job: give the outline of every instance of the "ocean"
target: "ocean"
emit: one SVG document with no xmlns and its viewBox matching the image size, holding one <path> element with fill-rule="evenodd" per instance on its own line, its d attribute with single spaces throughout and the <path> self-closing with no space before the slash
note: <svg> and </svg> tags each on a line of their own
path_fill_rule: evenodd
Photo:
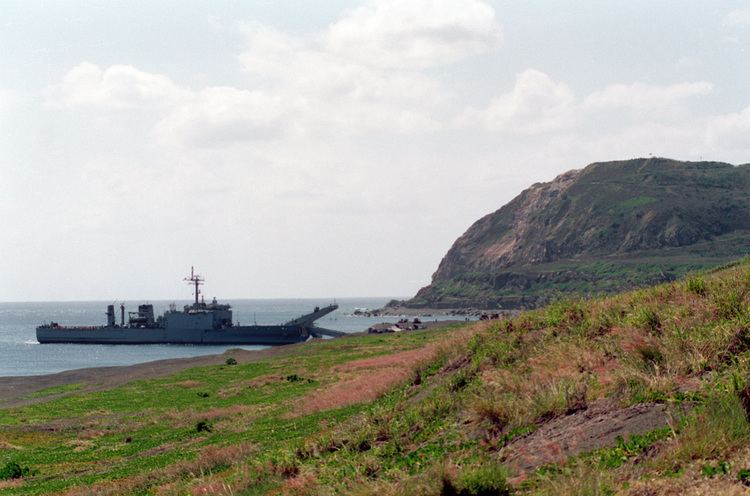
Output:
<svg viewBox="0 0 750 496">
<path fill-rule="evenodd" d="M 261 346 L 220 345 L 216 346 L 176 345 L 105 345 L 39 344 L 35 337 L 35 327 L 43 323 L 53 321 L 63 325 L 104 325 L 106 321 L 106 306 L 113 302 L 30 302 L 26 303 L 0 303 L 0 376 L 22 376 L 48 374 L 67 370 L 90 367 L 127 365 L 162 359 L 221 353 L 230 348 L 263 349 Z M 235 324 L 280 324 L 311 311 L 316 306 L 324 306 L 330 302 L 322 299 L 241 299 L 221 301 L 232 305 Z M 392 298 L 344 298 L 336 300 L 340 309 L 315 322 L 321 327 L 348 332 L 360 332 L 377 322 L 397 322 L 398 317 L 368 317 L 352 315 L 356 309 L 379 309 Z M 156 315 L 161 315 L 171 303 L 176 303 L 179 309 L 190 301 L 151 301 Z M 136 310 L 137 303 L 126 303 L 126 312 Z M 119 319 L 119 307 L 116 311 Z"/>
</svg>

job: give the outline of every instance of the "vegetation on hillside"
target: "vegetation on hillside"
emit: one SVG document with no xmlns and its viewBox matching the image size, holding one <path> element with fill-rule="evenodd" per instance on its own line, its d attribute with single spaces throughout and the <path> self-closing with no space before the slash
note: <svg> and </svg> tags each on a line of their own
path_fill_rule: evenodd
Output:
<svg viewBox="0 0 750 496">
<path fill-rule="evenodd" d="M 683 162 L 658 158 L 591 164 L 583 169 L 566 173 L 548 183 L 535 184 L 500 209 L 475 222 L 453 245 L 441 262 L 430 285 L 422 289 L 407 305 L 446 308 L 468 306 L 488 308 L 530 308 L 573 293 L 583 296 L 616 292 L 673 280 L 693 271 L 718 265 L 745 255 L 750 244 L 750 167 L 713 162 Z"/>
<path fill-rule="evenodd" d="M 602 299 L 561 301 L 510 320 L 477 323 L 455 328 L 394 335 L 370 335 L 298 345 L 276 359 L 192 369 L 168 378 L 140 381 L 107 391 L 91 392 L 73 386 L 35 395 L 28 406 L 0 410 L 0 467 L 10 467 L 18 476 L 0 481 L 0 494 L 278 494 L 445 495 L 542 494 L 546 495 L 681 494 L 688 489 L 708 494 L 740 494 L 750 482 L 750 426 L 747 419 L 750 401 L 750 261 L 695 275 L 679 281 Z M 589 435 L 595 423 L 610 426 L 617 436 L 599 438 Z"/>
</svg>

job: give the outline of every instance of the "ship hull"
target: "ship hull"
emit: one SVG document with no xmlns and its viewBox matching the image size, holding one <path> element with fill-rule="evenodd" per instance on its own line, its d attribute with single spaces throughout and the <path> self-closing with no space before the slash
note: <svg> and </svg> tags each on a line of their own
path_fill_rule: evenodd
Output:
<svg viewBox="0 0 750 496">
<path fill-rule="evenodd" d="M 296 343 L 308 340 L 309 334 L 304 327 L 279 325 L 261 326 L 235 326 L 223 329 L 175 329 L 153 328 L 111 327 L 52 327 L 46 326 L 38 327 L 36 331 L 37 339 L 40 343 L 110 344 L 180 344 L 203 345 L 279 345 Z"/>
</svg>

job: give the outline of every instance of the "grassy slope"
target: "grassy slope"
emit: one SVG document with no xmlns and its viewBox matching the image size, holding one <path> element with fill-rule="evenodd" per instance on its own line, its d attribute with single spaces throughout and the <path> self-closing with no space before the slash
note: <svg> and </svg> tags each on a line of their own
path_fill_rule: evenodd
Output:
<svg viewBox="0 0 750 496">
<path fill-rule="evenodd" d="M 556 299 L 563 295 L 575 294 L 581 297 L 609 294 L 651 285 L 680 278 L 693 271 L 709 269 L 747 255 L 750 235 L 747 231 L 737 231 L 711 240 L 683 247 L 644 250 L 616 256 L 583 256 L 577 259 L 504 268 L 501 275 L 512 282 L 503 287 L 495 289 L 492 282 L 495 276 L 489 273 L 467 273 L 458 278 L 445 281 L 436 281 L 431 286 L 431 296 L 440 300 L 440 304 L 416 297 L 408 302 L 412 306 L 438 306 L 447 308 L 467 306 L 483 307 L 524 308 L 534 307 Z"/>
<path fill-rule="evenodd" d="M 750 467 L 750 430 L 738 393 L 744 389 L 750 366 L 750 262 L 668 284 L 598 300 L 561 302 L 507 321 L 473 325 L 461 330 L 420 332 L 406 335 L 370 336 L 315 343 L 286 358 L 265 362 L 193 369 L 165 379 L 143 381 L 95 394 L 68 389 L 61 398 L 17 409 L 0 410 L 0 467 L 13 460 L 37 473 L 21 481 L 0 482 L 0 494 L 40 494 L 69 491 L 73 494 L 430 494 L 502 494 L 505 490 L 521 494 L 640 494 L 645 485 L 654 494 L 679 494 L 690 489 L 706 493 L 741 494 L 740 471 Z M 524 442 L 523 436 L 584 407 L 605 400 L 615 409 L 645 402 L 684 406 L 668 427 L 522 474 L 503 463 L 509 449 Z M 199 421 L 208 421 L 212 432 L 196 432 Z"/>
</svg>

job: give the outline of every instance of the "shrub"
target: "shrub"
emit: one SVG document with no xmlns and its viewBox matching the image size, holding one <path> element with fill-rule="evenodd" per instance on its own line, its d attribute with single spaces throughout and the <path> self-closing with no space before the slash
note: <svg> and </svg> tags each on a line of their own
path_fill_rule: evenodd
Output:
<svg viewBox="0 0 750 496">
<path fill-rule="evenodd" d="M 707 290 L 707 286 L 704 278 L 700 277 L 692 277 L 688 279 L 686 284 L 687 290 L 700 296 L 705 296 Z"/>
<path fill-rule="evenodd" d="M 750 429 L 743 406 L 739 397 L 732 391 L 715 391 L 700 405 L 695 408 L 680 431 L 674 454 L 675 461 L 687 461 L 697 459 L 715 459 L 724 455 L 734 449 L 747 443 L 750 438 Z"/>
<path fill-rule="evenodd" d="M 287 479 L 297 476 L 299 474 L 300 468 L 299 463 L 293 454 L 284 452 L 276 454 L 271 461 L 273 472 Z"/>
<path fill-rule="evenodd" d="M 586 319 L 586 312 L 583 303 L 578 301 L 564 300 L 558 300 L 547 307 L 543 318 L 547 326 L 552 327 L 566 327 L 570 329 L 584 323 Z"/>
<path fill-rule="evenodd" d="M 743 469 L 738 472 L 737 480 L 738 479 L 743 485 L 747 486 L 750 486 L 750 469 Z"/>
<path fill-rule="evenodd" d="M 517 416 L 515 410 L 518 406 L 518 401 L 508 395 L 499 395 L 490 391 L 485 390 L 477 394 L 470 403 L 470 407 L 474 418 L 477 422 L 478 426 L 484 433 L 485 442 L 490 442 L 494 447 L 499 441 L 499 438 L 506 427 Z"/>
<path fill-rule="evenodd" d="M 717 316 L 723 319 L 729 320 L 742 315 L 744 311 L 743 304 L 744 295 L 742 291 L 725 287 L 718 291 L 712 293 L 712 299 L 715 306 Z"/>
<path fill-rule="evenodd" d="M 31 475 L 31 471 L 29 467 L 22 467 L 18 462 L 12 461 L 14 462 L 9 462 L 2 468 L 0 468 L 0 480 L 12 479 L 16 479 L 30 475 Z"/>
<path fill-rule="evenodd" d="M 226 359 L 225 364 L 228 365 L 237 365 L 237 360 L 232 357 L 230 357 Z"/>
<path fill-rule="evenodd" d="M 208 432 L 208 433 L 212 432 L 212 427 L 208 421 L 202 420 L 197 422 L 195 428 L 196 432 Z"/>
<path fill-rule="evenodd" d="M 661 330 L 661 321 L 658 315 L 654 310 L 647 308 L 641 308 L 633 317 L 633 324 L 640 328 L 653 333 L 657 332 Z"/>
<path fill-rule="evenodd" d="M 722 461 L 715 465 L 705 464 L 702 468 L 702 473 L 707 477 L 712 478 L 716 475 L 723 474 L 729 474 L 731 466 L 728 461 Z"/>
<path fill-rule="evenodd" d="M 450 478 L 444 478 L 443 483 L 442 494 L 446 495 L 461 496 L 505 496 L 511 494 L 511 489 L 507 481 L 505 468 L 498 464 L 487 465 L 469 469 L 459 474 L 455 481 Z"/>
<path fill-rule="evenodd" d="M 610 472 L 587 463 L 575 463 L 569 467 L 552 466 L 545 470 L 538 469 L 537 473 L 539 477 L 534 493 L 549 496 L 611 496 L 616 493 L 614 489 L 615 482 Z M 625 489 L 625 483 L 622 488 Z"/>
<path fill-rule="evenodd" d="M 587 409 L 588 407 L 587 395 L 588 391 L 588 385 L 585 381 L 580 383 L 570 384 L 565 390 L 565 414 L 568 415 Z"/>
<path fill-rule="evenodd" d="M 465 388 L 471 381 L 474 375 L 472 371 L 468 371 L 465 369 L 461 369 L 452 377 L 449 383 L 449 390 L 452 392 L 457 392 Z"/>
<path fill-rule="evenodd" d="M 637 352 L 641 359 L 647 371 L 652 372 L 656 372 L 664 362 L 664 357 L 660 349 L 656 345 L 643 344 L 637 348 Z"/>
</svg>

